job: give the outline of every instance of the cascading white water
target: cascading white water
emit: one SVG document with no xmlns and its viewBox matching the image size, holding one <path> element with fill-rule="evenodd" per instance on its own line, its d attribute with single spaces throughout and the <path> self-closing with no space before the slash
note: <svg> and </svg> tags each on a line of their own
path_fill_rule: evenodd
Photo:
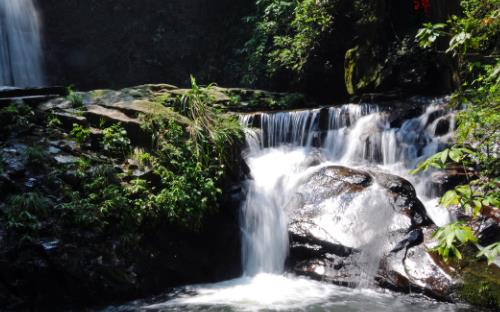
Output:
<svg viewBox="0 0 500 312">
<path fill-rule="evenodd" d="M 420 161 L 431 155 L 450 140 L 452 124 L 445 135 L 435 135 L 436 125 L 440 119 L 432 116 L 443 111 L 442 100 L 430 102 L 421 116 L 404 121 L 399 128 L 391 128 L 388 114 L 375 105 L 356 105 L 352 104 L 329 108 L 327 129 L 320 129 L 319 109 L 276 113 L 260 113 L 241 117 L 242 124 L 249 128 L 256 120 L 260 120 L 260 129 L 246 131 L 249 147 L 246 156 L 253 178 L 250 182 L 246 201 L 243 208 L 242 228 L 243 236 L 243 261 L 245 273 L 251 275 L 262 272 L 271 273 L 281 273 L 288 252 L 287 226 L 287 211 L 296 192 L 298 183 L 303 176 L 325 166 L 334 164 L 354 167 L 373 168 L 399 175 L 409 180 L 416 186 L 417 194 L 424 203 L 431 218 L 438 224 L 450 222 L 446 210 L 437 207 L 428 174 L 413 176 L 408 173 Z M 394 215 L 382 215 L 380 207 L 391 205 L 374 184 L 352 201 L 342 203 L 327 201 L 320 203 L 315 209 L 325 210 L 314 224 L 330 223 L 320 227 L 329 237 L 345 246 L 360 248 L 363 265 L 366 277 L 360 283 L 373 277 L 383 254 L 393 248 L 387 244 L 386 238 L 390 226 L 394 226 Z M 320 149 L 324 159 L 322 163 L 305 170 L 302 166 L 315 146 Z M 345 209 L 337 209 L 343 206 L 350 206 Z M 336 215 L 331 215 L 331 211 L 336 211 Z M 316 140 L 322 136 L 324 140 Z"/>
<path fill-rule="evenodd" d="M 42 68 L 42 61 L 41 32 L 39 16 L 35 6 L 32 0 L 0 0 L 0 86 L 12 86 L 25 87 L 42 86 L 44 83 Z"/>
<path fill-rule="evenodd" d="M 246 199 L 242 207 L 241 223 L 242 239 L 243 277 L 219 283 L 183 287 L 173 299 L 160 303 L 140 302 L 115 311 L 133 311 L 137 308 L 154 311 L 258 311 L 267 310 L 334 311 L 347 309 L 355 311 L 400 311 L 412 309 L 430 311 L 454 311 L 455 307 L 424 301 L 415 301 L 401 295 L 370 289 L 380 261 L 393 247 L 394 241 L 388 238 L 392 233 L 409 228 L 410 219 L 394 211 L 385 191 L 376 182 L 354 193 L 326 198 L 316 197 L 317 185 L 313 188 L 307 183 L 314 174 L 333 165 L 342 165 L 387 171 L 409 178 L 415 186 L 421 199 L 433 199 L 428 185 L 429 175 L 414 177 L 407 173 L 419 161 L 435 151 L 450 138 L 450 134 L 435 135 L 438 119 L 431 116 L 440 109 L 440 101 L 429 104 L 422 116 L 404 121 L 400 127 L 391 127 L 388 115 L 375 105 L 347 105 L 327 109 L 328 121 L 321 116 L 325 109 L 242 115 L 240 119 L 245 128 L 248 149 L 243 153 L 253 178 L 248 181 Z M 309 229 L 314 237 L 360 250 L 347 261 L 353 261 L 361 269 L 357 289 L 349 289 L 283 273 L 289 247 L 288 236 L 290 211 L 304 215 L 310 214 L 314 226 Z M 430 214 L 434 221 L 447 222 L 447 215 Z M 297 198 L 309 200 L 299 210 L 295 210 Z M 330 184 L 318 187 L 332 188 Z M 427 202 L 427 209 L 433 209 Z M 257 123 L 261 127 L 253 128 Z"/>
</svg>

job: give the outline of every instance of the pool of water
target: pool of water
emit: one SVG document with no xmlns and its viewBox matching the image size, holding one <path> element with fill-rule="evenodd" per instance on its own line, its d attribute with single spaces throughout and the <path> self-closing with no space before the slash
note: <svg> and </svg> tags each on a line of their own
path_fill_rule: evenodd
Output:
<svg viewBox="0 0 500 312">
<path fill-rule="evenodd" d="M 366 311 L 398 311 L 478 311 L 477 308 L 466 305 L 445 303 L 436 301 L 417 294 L 400 294 L 380 289 L 353 289 L 311 280 L 306 278 L 289 275 L 259 274 L 253 277 L 244 277 L 213 284 L 204 284 L 181 287 L 168 294 L 126 304 L 108 307 L 101 312 L 109 312 L 148 311 L 154 312 L 181 311 L 309 311 L 334 311 L 343 312 Z"/>
</svg>

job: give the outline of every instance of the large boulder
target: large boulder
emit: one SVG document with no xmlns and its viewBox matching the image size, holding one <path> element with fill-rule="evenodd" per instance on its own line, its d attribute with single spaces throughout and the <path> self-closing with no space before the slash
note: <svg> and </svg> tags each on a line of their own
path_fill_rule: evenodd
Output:
<svg viewBox="0 0 500 312">
<path fill-rule="evenodd" d="M 355 169 L 339 166 L 328 166 L 319 168 L 305 177 L 297 188 L 296 195 L 289 207 L 290 223 L 289 227 L 290 239 L 290 254 L 287 261 L 288 268 L 295 273 L 338 284 L 350 286 L 377 283 L 382 286 L 404 292 L 414 291 L 421 292 L 436 298 L 448 299 L 457 282 L 447 274 L 444 267 L 428 250 L 434 242 L 430 236 L 432 223 L 410 182 L 398 176 L 372 170 Z"/>
</svg>

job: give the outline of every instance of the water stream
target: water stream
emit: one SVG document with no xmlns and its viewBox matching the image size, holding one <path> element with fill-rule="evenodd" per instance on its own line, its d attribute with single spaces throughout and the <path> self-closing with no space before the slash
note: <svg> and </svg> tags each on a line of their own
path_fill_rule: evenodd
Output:
<svg viewBox="0 0 500 312">
<path fill-rule="evenodd" d="M 258 113 L 241 116 L 241 123 L 246 127 L 247 149 L 244 154 L 252 176 L 247 185 L 247 197 L 242 206 L 241 224 L 243 269 L 244 275 L 240 278 L 215 284 L 197 285 L 179 288 L 176 293 L 163 297 L 134 302 L 124 307 L 120 307 L 120 311 L 142 310 L 147 311 L 420 311 L 466 311 L 470 307 L 437 302 L 419 296 L 396 294 L 376 287 L 373 280 L 381 259 L 392 247 L 387 234 L 406 222 L 390 209 L 380 209 L 390 204 L 377 184 L 370 186 L 354 197 L 319 200 L 312 206 L 303 208 L 319 211 L 314 221 L 319 227 L 317 236 L 325 236 L 337 243 L 361 250 L 356 260 L 363 269 L 355 289 L 341 287 L 285 273 L 285 263 L 289 249 L 289 213 L 297 194 L 304 186 L 304 178 L 330 165 L 338 165 L 389 172 L 406 178 L 414 185 L 431 218 L 438 224 L 445 224 L 451 220 L 446 210 L 437 206 L 436 193 L 432 186 L 429 174 L 414 176 L 408 173 L 420 161 L 450 143 L 454 117 L 443 108 L 444 99 L 430 101 L 423 100 L 423 114 L 406 120 L 399 125 L 391 125 L 390 114 L 375 104 L 352 104 L 327 108 L 328 121 L 324 117 L 324 109 L 271 113 Z M 437 123 L 445 117 L 451 125 L 444 133 L 436 133 Z"/>
<path fill-rule="evenodd" d="M 36 8 L 32 0 L 0 0 L 0 86 L 33 87 L 44 85 L 42 58 L 41 33 L 41 25 L 39 16 Z"/>
</svg>

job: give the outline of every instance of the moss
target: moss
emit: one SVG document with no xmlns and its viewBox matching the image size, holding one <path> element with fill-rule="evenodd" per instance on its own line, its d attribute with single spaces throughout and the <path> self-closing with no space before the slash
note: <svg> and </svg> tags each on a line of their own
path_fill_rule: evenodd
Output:
<svg viewBox="0 0 500 312">
<path fill-rule="evenodd" d="M 463 269 L 462 274 L 464 282 L 463 286 L 459 291 L 459 295 L 468 302 L 475 305 L 500 309 L 500 270 L 497 266 L 493 265 L 488 266 L 485 262 L 481 261 L 473 262 Z"/>
<path fill-rule="evenodd" d="M 353 82 L 354 78 L 354 70 L 356 67 L 356 63 L 354 59 L 354 56 L 357 50 L 357 48 L 352 48 L 347 51 L 345 57 L 345 83 L 348 94 L 353 95 L 355 94 L 354 86 Z"/>
<path fill-rule="evenodd" d="M 377 59 L 377 55 L 373 52 L 373 48 L 368 46 L 362 47 L 357 46 L 346 51 L 344 64 L 345 72 L 345 83 L 348 94 L 353 95 L 372 90 L 378 88 L 381 84 L 383 66 Z"/>
</svg>

